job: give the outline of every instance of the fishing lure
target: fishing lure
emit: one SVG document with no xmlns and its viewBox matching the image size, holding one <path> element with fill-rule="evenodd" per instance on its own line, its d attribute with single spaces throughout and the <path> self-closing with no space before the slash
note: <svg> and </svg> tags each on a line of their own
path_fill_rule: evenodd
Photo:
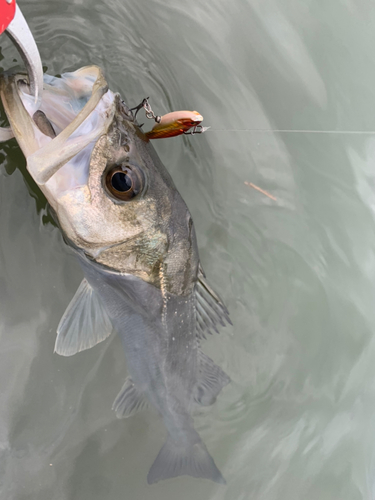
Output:
<svg viewBox="0 0 375 500">
<path fill-rule="evenodd" d="M 146 97 L 137 107 L 131 109 L 136 110 L 135 117 L 140 109 L 144 108 L 147 119 L 154 119 L 156 123 L 155 124 L 151 131 L 144 133 L 150 139 L 156 139 L 174 137 L 183 134 L 191 134 L 192 135 L 205 132 L 209 127 L 203 127 L 199 124 L 203 121 L 203 116 L 196 111 L 189 111 L 187 110 L 171 112 L 161 116 L 155 115 L 148 101 Z"/>
<path fill-rule="evenodd" d="M 150 139 L 155 139 L 172 137 L 188 133 L 193 134 L 202 132 L 202 127 L 198 130 L 197 128 L 203 120 L 203 117 L 196 111 L 189 111 L 185 110 L 183 111 L 177 111 L 166 114 L 160 117 L 160 121 L 157 121 L 152 130 L 144 134 Z M 193 128 L 193 132 L 188 132 L 188 131 Z"/>
</svg>

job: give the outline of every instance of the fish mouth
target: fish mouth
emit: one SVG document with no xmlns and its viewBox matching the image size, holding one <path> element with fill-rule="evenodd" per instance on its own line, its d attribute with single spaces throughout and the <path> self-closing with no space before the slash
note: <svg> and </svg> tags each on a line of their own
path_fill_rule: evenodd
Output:
<svg viewBox="0 0 375 500">
<path fill-rule="evenodd" d="M 59 187 L 72 189 L 76 185 L 83 185 L 87 179 L 90 155 L 95 143 L 100 136 L 106 133 L 112 121 L 120 99 L 118 95 L 111 92 L 100 68 L 96 66 L 88 66 L 71 73 L 64 73 L 61 78 L 44 75 L 43 101 L 36 114 L 34 100 L 30 94 L 27 76 L 20 74 L 0 77 L 0 96 L 13 132 L 27 160 L 27 167 L 33 178 L 41 188 L 48 184 L 53 184 L 53 177 L 59 174 Z"/>
</svg>

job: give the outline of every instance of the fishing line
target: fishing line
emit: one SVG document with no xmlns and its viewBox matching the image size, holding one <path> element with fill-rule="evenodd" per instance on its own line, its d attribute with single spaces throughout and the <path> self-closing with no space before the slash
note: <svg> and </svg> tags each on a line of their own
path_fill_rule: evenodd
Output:
<svg viewBox="0 0 375 500">
<path fill-rule="evenodd" d="M 364 131 L 336 130 L 318 130 L 276 129 L 217 129 L 208 128 L 203 132 L 243 132 L 266 133 L 288 133 L 311 134 L 316 134 L 347 135 L 375 135 L 375 131 Z M 263 189 L 248 181 L 244 181 L 244 184 L 254 189 L 263 194 L 274 201 L 278 199 Z"/>
<path fill-rule="evenodd" d="M 262 132 L 269 133 L 273 132 L 282 133 L 291 133 L 320 134 L 353 135 L 375 135 L 375 131 L 356 131 L 334 130 L 304 130 L 282 129 L 214 129 L 210 128 L 205 131 L 205 133 L 210 132 L 217 132 L 221 131 L 230 132 L 259 132 L 264 133 Z"/>
<path fill-rule="evenodd" d="M 144 108 L 147 118 L 155 120 L 156 124 L 152 130 L 146 133 L 151 139 L 160 138 L 164 138 L 182 134 L 187 135 L 195 135 L 207 132 L 243 132 L 266 133 L 288 133 L 311 134 L 352 135 L 375 135 L 375 131 L 355 130 L 323 130 L 301 129 L 214 129 L 210 127 L 204 127 L 200 124 L 203 118 L 197 111 L 180 111 L 168 113 L 162 116 L 155 115 L 148 101 L 149 97 L 143 99 L 139 105 L 130 109 L 131 112 L 136 109 L 135 118 L 140 109 Z M 156 128 L 160 134 L 155 135 L 151 135 Z M 164 119 L 164 126 L 160 126 Z M 169 133 L 172 129 L 173 134 Z M 198 124 L 193 123 L 198 121 Z"/>
</svg>

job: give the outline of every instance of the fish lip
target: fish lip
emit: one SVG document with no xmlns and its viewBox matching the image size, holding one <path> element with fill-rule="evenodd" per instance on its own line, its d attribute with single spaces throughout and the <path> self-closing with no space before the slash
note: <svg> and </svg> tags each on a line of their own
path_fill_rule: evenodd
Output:
<svg viewBox="0 0 375 500">
<path fill-rule="evenodd" d="M 108 91 L 108 85 L 104 78 L 101 69 L 95 66 L 91 66 L 87 69 L 83 68 L 75 72 L 78 76 L 87 79 L 88 90 L 85 90 L 85 95 L 88 99 L 77 112 L 72 120 L 53 138 L 48 142 L 44 141 L 44 137 L 48 137 L 37 126 L 33 120 L 33 115 L 23 99 L 21 89 L 18 83 L 25 79 L 21 72 L 2 79 L 5 83 L 1 85 L 10 97 L 2 98 L 3 102 L 10 100 L 11 111 L 14 115 L 14 123 L 10 123 L 17 131 L 16 137 L 27 159 L 27 168 L 34 180 L 40 187 L 44 186 L 57 171 L 84 149 L 89 142 L 85 143 L 85 139 L 96 141 L 103 128 L 107 127 L 109 119 L 114 113 L 112 97 L 103 99 Z M 93 111 L 98 109 L 98 103 L 102 103 L 99 111 L 100 119 L 93 123 L 92 128 L 79 136 L 78 129 L 83 126 Z M 56 159 L 52 157 L 54 148 L 58 154 Z M 19 112 L 15 112 L 15 106 L 20 107 Z M 32 133 L 25 134 L 30 129 Z M 49 114 L 46 116 L 52 121 Z M 39 135 L 34 134 L 36 129 Z"/>
</svg>

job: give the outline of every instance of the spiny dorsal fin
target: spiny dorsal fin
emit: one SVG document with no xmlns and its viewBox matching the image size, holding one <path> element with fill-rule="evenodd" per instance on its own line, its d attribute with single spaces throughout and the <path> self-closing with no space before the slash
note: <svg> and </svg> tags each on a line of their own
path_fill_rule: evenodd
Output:
<svg viewBox="0 0 375 500">
<path fill-rule="evenodd" d="M 218 333 L 217 325 L 226 326 L 226 323 L 232 324 L 232 323 L 229 317 L 229 313 L 222 300 L 213 290 L 208 284 L 201 267 L 200 266 L 198 274 L 198 279 L 195 292 L 196 304 L 196 334 L 199 339 L 205 338 L 205 332 L 212 334 L 212 329 Z"/>
<path fill-rule="evenodd" d="M 206 355 L 198 348 L 198 367 L 199 371 L 197 384 L 195 388 L 194 398 L 195 402 L 203 406 L 208 406 L 214 403 L 218 394 L 219 394 L 222 388 L 230 382 L 229 376 Z"/>
<path fill-rule="evenodd" d="M 115 410 L 117 418 L 125 418 L 129 417 L 142 410 L 146 408 L 148 404 L 143 395 L 138 389 L 135 385 L 131 377 L 127 377 L 127 378 L 121 390 L 117 396 L 113 404 L 112 409 Z"/>
<path fill-rule="evenodd" d="M 112 325 L 105 309 L 98 296 L 89 284 L 86 279 L 83 279 L 76 293 L 67 308 L 57 328 L 57 336 L 55 346 L 55 352 L 64 356 L 69 356 L 90 348 L 107 338 L 112 333 Z"/>
</svg>

